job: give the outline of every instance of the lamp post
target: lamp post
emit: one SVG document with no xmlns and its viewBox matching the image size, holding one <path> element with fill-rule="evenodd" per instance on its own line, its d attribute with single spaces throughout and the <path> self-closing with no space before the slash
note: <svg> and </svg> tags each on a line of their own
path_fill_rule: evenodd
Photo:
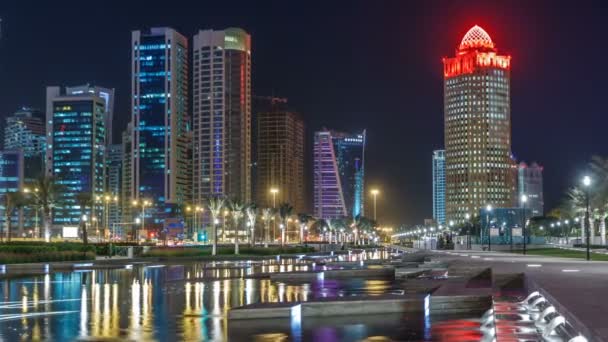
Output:
<svg viewBox="0 0 608 342">
<path fill-rule="evenodd" d="M 489 203 L 486 207 L 486 222 L 488 238 L 488 251 L 491 251 L 491 230 L 489 217 L 491 210 L 492 212 L 492 207 Z"/>
<path fill-rule="evenodd" d="M 527 195 L 523 194 L 520 199 L 521 205 L 522 205 L 523 213 L 522 217 L 523 217 L 522 229 L 523 241 L 523 253 L 525 256 L 527 252 L 526 247 L 527 242 L 526 239 L 526 204 L 528 200 L 528 199 Z M 514 238 L 511 235 L 511 240 Z M 511 245 L 512 245 L 512 241 L 511 241 Z M 511 230 L 512 232 L 512 227 Z"/>
<path fill-rule="evenodd" d="M 377 197 L 379 193 L 379 190 L 377 189 L 373 189 L 372 188 L 371 193 L 373 197 L 374 209 L 374 221 L 377 221 Z"/>
<path fill-rule="evenodd" d="M 588 176 L 584 176 L 582 182 L 585 189 L 586 201 L 585 225 L 586 241 L 586 260 L 590 261 L 590 198 L 589 191 L 591 183 L 591 178 Z"/>
<path fill-rule="evenodd" d="M 276 196 L 279 191 L 279 189 L 277 188 L 271 188 L 270 191 L 272 195 L 273 199 L 273 209 L 276 209 Z M 274 216 L 273 218 L 273 237 L 272 235 L 273 242 L 276 238 L 276 220 L 274 220 Z M 275 214 L 277 213 L 273 213 L 273 216 Z"/>
<path fill-rule="evenodd" d="M 151 202 L 148 200 L 143 200 L 143 199 L 139 201 L 135 199 L 132 203 L 134 207 L 135 206 L 141 205 L 141 230 L 145 230 L 145 207 L 151 205 Z M 138 240 L 138 236 L 134 237 L 136 241 Z M 136 233 L 135 235 L 137 235 L 137 231 Z"/>
</svg>

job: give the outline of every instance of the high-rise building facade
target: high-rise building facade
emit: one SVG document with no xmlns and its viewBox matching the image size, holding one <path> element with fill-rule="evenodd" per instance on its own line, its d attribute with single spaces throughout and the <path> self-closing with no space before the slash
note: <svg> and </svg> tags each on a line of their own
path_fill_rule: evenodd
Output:
<svg viewBox="0 0 608 342">
<path fill-rule="evenodd" d="M 126 130 L 122 133 L 122 150 L 121 173 L 121 188 L 120 190 L 121 218 L 122 223 L 133 222 L 133 213 L 134 209 L 132 206 L 132 193 L 133 175 L 132 164 L 133 160 L 132 153 L 133 144 L 132 146 L 133 133 L 132 124 L 128 123 Z"/>
<path fill-rule="evenodd" d="M 432 175 L 433 197 L 433 218 L 438 224 L 445 225 L 446 221 L 445 216 L 445 198 L 446 194 L 445 192 L 446 188 L 445 179 L 445 150 L 436 150 L 433 152 L 432 165 Z"/>
<path fill-rule="evenodd" d="M 92 200 L 105 192 L 105 166 L 106 146 L 105 113 L 105 99 L 89 93 L 68 95 L 58 87 L 47 87 L 47 93 L 47 175 L 56 178 L 56 182 L 65 189 L 61 193 L 62 205 L 54 209 L 52 220 L 55 227 L 68 226 L 77 226 L 81 221 L 81 217 L 84 213 L 91 217 L 91 208 L 81 208 L 79 194 L 83 193 L 90 194 Z"/>
<path fill-rule="evenodd" d="M 251 171 L 252 165 L 251 150 L 251 37 L 244 30 L 237 28 L 229 28 L 222 31 L 206 30 L 198 32 L 193 39 L 193 196 L 193 202 L 203 204 L 210 196 L 223 196 L 245 202 L 251 202 Z"/>
<path fill-rule="evenodd" d="M 108 214 L 107 216 L 108 220 L 108 227 L 112 227 L 113 224 L 121 222 L 121 212 L 122 202 L 126 200 L 122 198 L 122 163 L 124 158 L 123 153 L 123 144 L 113 144 L 107 146 L 106 163 L 106 195 L 111 198 L 110 202 L 107 204 Z"/>
<path fill-rule="evenodd" d="M 7 236 L 6 226 L 7 212 L 7 193 L 24 191 L 24 155 L 22 150 L 0 150 L 0 227 L 2 227 L 2 236 Z M 9 216 L 13 228 L 11 236 L 21 236 L 24 221 L 23 210 L 14 210 Z"/>
<path fill-rule="evenodd" d="M 446 220 L 463 221 L 467 213 L 473 216 L 482 208 L 489 204 L 495 207 L 512 207 L 515 203 L 515 165 L 511 157 L 510 79 L 510 56 L 500 55 L 490 37 L 480 26 L 474 26 L 465 35 L 456 51 L 456 56 L 443 59 L 444 71 L 444 112 L 446 179 Z"/>
<path fill-rule="evenodd" d="M 338 218 L 347 216 L 354 217 L 364 214 L 364 170 L 366 135 L 365 130 L 358 134 L 349 134 L 326 130 L 315 132 L 313 149 L 314 195 L 314 213 L 316 217 L 327 219 Z"/>
<path fill-rule="evenodd" d="M 23 153 L 25 169 L 24 172 L 25 181 L 30 183 L 34 179 L 44 174 L 44 166 L 46 139 L 45 126 L 41 111 L 31 108 L 25 107 L 6 118 L 6 124 L 4 130 L 4 146 L 5 150 L 21 150 Z"/>
<path fill-rule="evenodd" d="M 300 115 L 292 111 L 277 109 L 256 113 L 257 121 L 256 144 L 257 164 L 255 202 L 259 205 L 267 207 L 273 207 L 273 196 L 270 191 L 272 187 L 279 191 L 274 195 L 277 203 L 288 202 L 294 207 L 296 213 L 306 212 L 305 170 L 304 166 L 305 132 L 304 123 Z"/>
<path fill-rule="evenodd" d="M 78 86 L 66 87 L 66 95 L 75 95 L 92 94 L 101 98 L 104 99 L 105 103 L 104 123 L 106 130 L 106 140 L 108 145 L 112 144 L 113 142 L 112 136 L 113 132 L 114 104 L 115 98 L 115 90 L 113 89 L 87 84 Z"/>
<path fill-rule="evenodd" d="M 518 197 L 521 198 L 521 196 L 526 195 L 528 199 L 526 203 L 526 209 L 530 209 L 530 214 L 533 216 L 544 216 L 543 181 L 543 167 L 534 162 L 528 166 L 525 162 L 521 162 L 518 167 Z"/>
<path fill-rule="evenodd" d="M 166 218 L 179 215 L 181 204 L 189 200 L 191 193 L 191 179 L 189 151 L 191 141 L 188 112 L 188 43 L 185 37 L 173 29 L 164 27 L 132 32 L 132 126 L 131 169 L 130 200 L 147 200 L 153 204 L 147 211 L 153 219 L 149 224 L 161 225 Z"/>
</svg>

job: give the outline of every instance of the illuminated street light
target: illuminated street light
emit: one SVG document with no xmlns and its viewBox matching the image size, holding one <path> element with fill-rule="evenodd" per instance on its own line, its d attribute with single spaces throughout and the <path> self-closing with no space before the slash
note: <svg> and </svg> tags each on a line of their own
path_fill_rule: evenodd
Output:
<svg viewBox="0 0 608 342">
<path fill-rule="evenodd" d="M 586 259 L 590 261 L 590 196 L 589 192 L 590 190 L 590 186 L 592 182 L 591 178 L 588 176 L 583 176 L 582 183 L 585 189 L 586 201 L 585 225 L 586 241 L 587 248 L 586 253 Z"/>
<path fill-rule="evenodd" d="M 372 195 L 374 200 L 374 221 L 377 221 L 377 195 L 379 194 L 379 190 L 377 189 L 372 189 L 371 192 Z"/>
</svg>

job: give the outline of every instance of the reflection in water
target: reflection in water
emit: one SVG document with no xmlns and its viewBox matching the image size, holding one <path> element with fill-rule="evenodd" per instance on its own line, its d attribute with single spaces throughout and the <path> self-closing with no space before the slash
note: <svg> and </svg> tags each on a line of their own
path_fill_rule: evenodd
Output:
<svg viewBox="0 0 608 342">
<path fill-rule="evenodd" d="M 109 339 L 127 339 L 136 341 L 197 340 L 228 340 L 229 334 L 231 339 L 239 340 L 239 330 L 244 334 L 242 339 L 251 340 L 256 336 L 263 340 L 265 333 L 292 334 L 294 330 L 303 340 L 315 337 L 306 331 L 306 320 L 295 330 L 287 322 L 283 331 L 277 328 L 279 322 L 268 322 L 266 329 L 257 323 L 248 331 L 246 322 L 230 328 L 226 317 L 230 308 L 260 302 L 301 302 L 318 298 L 362 294 L 380 294 L 389 292 L 394 286 L 391 281 L 354 279 L 346 281 L 326 280 L 295 284 L 275 282 L 255 275 L 276 272 L 304 271 L 323 268 L 319 259 L 275 259 L 262 261 L 195 263 L 180 265 L 135 265 L 129 268 L 57 273 L 17 280 L 6 280 L 0 283 L 0 316 L 3 320 L 0 326 L 0 340 L 30 339 L 65 340 L 96 338 Z M 355 261 L 387 257 L 386 252 L 377 251 L 366 254 L 337 255 L 333 260 Z M 338 333 L 319 330 L 315 334 L 330 336 Z M 321 329 L 330 329 L 326 319 Z"/>
</svg>

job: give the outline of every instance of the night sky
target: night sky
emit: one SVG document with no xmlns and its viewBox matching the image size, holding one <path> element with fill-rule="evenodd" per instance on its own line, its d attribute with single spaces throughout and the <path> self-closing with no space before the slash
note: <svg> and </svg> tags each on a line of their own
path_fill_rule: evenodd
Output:
<svg viewBox="0 0 608 342">
<path fill-rule="evenodd" d="M 608 155 L 606 139 L 608 83 L 607 59 L 608 55 L 608 11 L 601 1 L 313 1 L 151 1 L 98 1 L 94 2 L 1 0 L 0 15 L 3 19 L 0 46 L 0 117 L 10 114 L 23 104 L 44 108 L 45 87 L 49 85 L 75 85 L 89 82 L 117 89 L 117 125 L 121 130 L 129 119 L 130 31 L 153 26 L 171 26 L 190 38 L 200 29 L 240 26 L 252 34 L 253 94 L 289 97 L 292 105 L 303 114 L 312 138 L 312 131 L 323 126 L 344 130 L 369 129 L 366 167 L 367 185 L 380 187 L 378 219 L 383 223 L 414 224 L 432 216 L 431 151 L 443 146 L 443 87 L 441 58 L 452 54 L 467 30 L 475 24 L 482 26 L 491 36 L 499 51 L 512 56 L 512 122 L 513 152 L 518 160 L 537 161 L 544 166 L 546 209 L 557 205 L 565 189 L 578 179 L 592 154 Z"/>
</svg>

